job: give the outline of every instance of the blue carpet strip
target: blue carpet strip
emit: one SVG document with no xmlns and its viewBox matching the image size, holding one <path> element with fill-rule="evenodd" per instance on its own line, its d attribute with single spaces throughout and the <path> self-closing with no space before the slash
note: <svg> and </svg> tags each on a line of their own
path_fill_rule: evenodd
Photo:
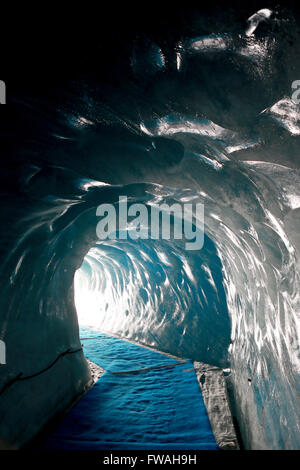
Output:
<svg viewBox="0 0 300 470">
<path fill-rule="evenodd" d="M 73 408 L 56 429 L 54 433 L 46 438 L 40 447 L 41 450 L 57 449 L 76 450 L 115 449 L 150 449 L 170 449 L 218 450 L 212 430 L 192 362 L 188 360 L 182 362 L 152 350 L 100 333 L 85 327 L 80 330 L 86 357 L 106 370 L 104 374 Z"/>
</svg>

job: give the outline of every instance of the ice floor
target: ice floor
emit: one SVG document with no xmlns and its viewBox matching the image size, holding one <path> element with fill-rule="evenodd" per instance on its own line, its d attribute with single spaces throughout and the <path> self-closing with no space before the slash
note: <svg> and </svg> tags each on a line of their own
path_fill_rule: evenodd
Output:
<svg viewBox="0 0 300 470">
<path fill-rule="evenodd" d="M 81 331 L 81 338 L 85 354 L 87 358 L 104 368 L 106 372 L 72 409 L 53 433 L 44 440 L 39 449 L 95 450 L 100 449 L 204 449 L 210 450 L 218 449 L 212 430 L 192 362 L 188 360 L 180 362 L 176 359 L 160 353 L 84 327 Z"/>
</svg>

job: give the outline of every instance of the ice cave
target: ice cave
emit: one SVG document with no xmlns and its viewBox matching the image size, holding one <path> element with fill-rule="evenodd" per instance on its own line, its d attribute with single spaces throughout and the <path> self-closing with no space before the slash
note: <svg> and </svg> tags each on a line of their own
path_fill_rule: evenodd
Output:
<svg viewBox="0 0 300 470">
<path fill-rule="evenodd" d="M 300 72 L 298 68 L 300 49 L 300 12 L 294 7 L 267 2 L 231 2 L 151 12 L 134 20 L 123 6 L 114 28 L 83 30 L 73 24 L 67 34 L 61 26 L 42 42 L 43 54 L 38 53 L 36 38 L 24 34 L 11 55 L 19 74 L 1 76 L 6 85 L 6 104 L 1 107 L 1 215 L 0 382 L 0 449 L 20 449 L 33 444 L 41 432 L 78 403 L 85 414 L 90 405 L 84 400 L 94 388 L 100 401 L 118 390 L 118 370 L 127 368 L 127 354 L 134 370 L 146 367 L 149 386 L 157 386 L 148 400 L 139 400 L 130 387 L 142 388 L 142 374 L 124 375 L 119 404 L 128 392 L 128 407 L 137 400 L 138 406 L 132 411 L 147 423 L 157 407 L 170 406 L 163 401 L 168 392 L 178 417 L 176 426 L 198 430 L 195 413 L 176 407 L 178 396 L 190 400 L 197 383 L 189 372 L 202 362 L 223 373 L 232 420 L 241 449 L 300 449 L 299 265 L 300 245 L 300 175 L 299 170 L 300 134 Z M 203 243 L 200 249 L 188 249 L 184 239 L 130 236 L 131 218 L 115 236 L 99 239 L 96 229 L 99 219 L 97 208 L 105 203 L 116 208 L 120 197 L 126 197 L 129 208 L 138 203 L 148 209 L 162 204 L 184 206 L 198 203 L 204 208 Z M 138 448 L 181 447 L 170 424 L 173 441 L 158 441 L 150 423 L 145 431 L 134 434 Z M 106 372 L 94 386 L 88 359 L 93 363 L 96 351 Z M 120 417 L 112 404 L 107 421 Z M 175 372 L 182 372 L 178 392 L 171 387 L 178 379 Z M 119 440 L 120 430 L 113 428 L 111 439 Z M 202 448 L 192 439 L 190 448 Z M 103 11 L 111 21 L 112 9 Z M 102 420 L 98 432 L 103 432 Z"/>
</svg>

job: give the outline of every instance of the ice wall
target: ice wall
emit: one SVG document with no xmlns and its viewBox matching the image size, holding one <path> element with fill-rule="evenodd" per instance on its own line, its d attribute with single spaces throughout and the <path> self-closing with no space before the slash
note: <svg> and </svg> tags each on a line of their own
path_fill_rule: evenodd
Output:
<svg viewBox="0 0 300 470">
<path fill-rule="evenodd" d="M 249 20 L 224 12 L 210 19 L 201 14 L 193 25 L 163 41 L 164 32 L 123 51 L 122 61 L 116 60 L 116 78 L 124 77 L 117 87 L 98 82 L 85 71 L 78 86 L 71 82 L 57 90 L 35 97 L 16 94 L 11 111 L 13 119 L 3 125 L 4 154 L 1 176 L 2 204 L 1 262 L 0 339 L 6 343 L 7 361 L 0 368 L 0 436 L 2 447 L 17 447 L 27 441 L 57 412 L 83 392 L 90 380 L 88 368 L 80 348 L 73 282 L 75 272 L 76 301 L 80 320 L 177 354 L 229 368 L 237 417 L 246 448 L 287 449 L 299 448 L 299 248 L 299 109 L 292 99 L 291 83 L 298 78 L 293 64 L 298 56 L 299 33 L 292 15 L 274 12 L 270 17 Z M 187 252 L 180 243 L 147 241 L 99 242 L 96 235 L 96 208 L 101 203 L 116 203 L 121 195 L 127 195 L 133 203 L 202 201 L 205 208 L 205 244 L 199 252 Z"/>
</svg>

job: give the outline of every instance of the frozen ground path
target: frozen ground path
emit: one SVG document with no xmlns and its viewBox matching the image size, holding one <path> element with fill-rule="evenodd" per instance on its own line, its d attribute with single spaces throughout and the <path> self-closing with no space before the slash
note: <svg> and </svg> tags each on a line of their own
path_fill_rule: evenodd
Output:
<svg viewBox="0 0 300 470">
<path fill-rule="evenodd" d="M 72 409 L 52 434 L 41 444 L 41 449 L 67 449 L 71 450 L 110 449 L 218 449 L 211 427 L 193 365 L 189 360 L 183 361 L 138 345 L 86 328 L 81 328 L 81 337 L 86 357 L 103 368 L 106 372 Z"/>
</svg>

